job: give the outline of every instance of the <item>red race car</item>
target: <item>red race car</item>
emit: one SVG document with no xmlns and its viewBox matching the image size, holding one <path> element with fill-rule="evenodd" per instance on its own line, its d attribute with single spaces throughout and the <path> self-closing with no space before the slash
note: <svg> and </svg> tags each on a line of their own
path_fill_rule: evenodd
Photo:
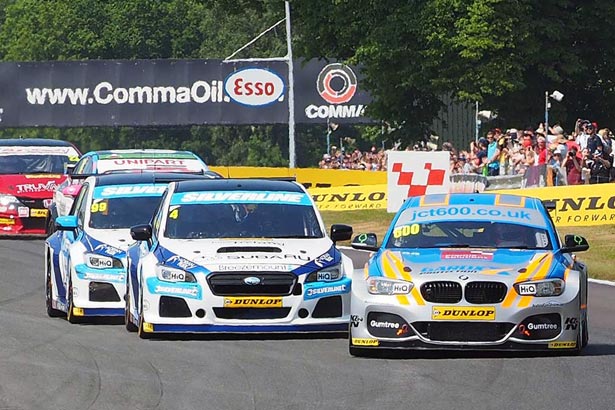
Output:
<svg viewBox="0 0 615 410">
<path fill-rule="evenodd" d="M 75 146 L 65 141 L 49 139 L 2 139 L 0 143 L 0 236 L 25 235 L 39 235 L 44 236 L 46 231 L 45 226 L 48 210 L 55 188 L 65 180 L 68 167 L 77 162 L 81 154 Z"/>
</svg>

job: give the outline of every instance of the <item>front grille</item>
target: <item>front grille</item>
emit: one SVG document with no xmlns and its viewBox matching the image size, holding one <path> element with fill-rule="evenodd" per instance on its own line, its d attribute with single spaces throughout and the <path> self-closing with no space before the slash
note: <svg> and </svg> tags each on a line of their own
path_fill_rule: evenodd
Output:
<svg viewBox="0 0 615 410">
<path fill-rule="evenodd" d="M 99 282 L 90 282 L 89 287 L 89 300 L 95 302 L 118 302 L 121 300 L 118 294 L 113 285 L 109 283 Z"/>
<path fill-rule="evenodd" d="M 256 309 L 252 308 L 228 308 L 214 307 L 213 310 L 216 317 L 222 319 L 235 319 L 248 320 L 271 319 L 278 319 L 285 318 L 289 314 L 291 307 L 277 308 L 260 308 Z"/>
<path fill-rule="evenodd" d="M 312 313 L 312 318 L 333 318 L 342 316 L 342 299 L 339 295 L 337 296 L 325 297 L 318 300 L 317 304 Z"/>
<path fill-rule="evenodd" d="M 508 289 L 504 283 L 498 282 L 470 282 L 465 287 L 465 298 L 468 303 L 477 304 L 488 304 L 499 303 L 504 300 Z"/>
<path fill-rule="evenodd" d="M 262 272 L 234 272 L 214 273 L 208 276 L 207 280 L 212 293 L 219 296 L 231 296 L 235 295 L 242 296 L 248 295 L 271 296 L 285 296 L 291 294 L 297 281 L 297 276 L 291 273 L 271 272 Z M 259 282 L 254 284 L 249 284 L 251 278 L 253 282 Z M 254 280 L 255 277 L 258 281 Z"/>
<path fill-rule="evenodd" d="M 46 228 L 46 218 L 40 217 L 28 217 L 30 216 L 20 218 L 23 226 L 23 230 L 27 231 L 32 230 L 38 229 L 38 230 Z M 31 209 L 46 209 L 43 203 L 44 200 L 42 199 L 22 198 L 18 197 L 16 198 L 25 206 Z"/>
<path fill-rule="evenodd" d="M 183 298 L 172 297 L 168 296 L 161 296 L 159 306 L 159 317 L 191 317 L 192 315 L 190 310 L 186 302 Z"/>
<path fill-rule="evenodd" d="M 512 323 L 489 323 L 467 322 L 414 322 L 413 325 L 419 334 L 432 341 L 473 342 L 478 342 L 482 341 L 489 342 L 497 341 L 502 339 L 516 326 Z"/>
<path fill-rule="evenodd" d="M 459 283 L 451 281 L 435 281 L 433 282 L 426 282 L 420 287 L 421 294 L 427 302 L 438 303 L 458 303 L 462 297 L 462 289 Z"/>
</svg>

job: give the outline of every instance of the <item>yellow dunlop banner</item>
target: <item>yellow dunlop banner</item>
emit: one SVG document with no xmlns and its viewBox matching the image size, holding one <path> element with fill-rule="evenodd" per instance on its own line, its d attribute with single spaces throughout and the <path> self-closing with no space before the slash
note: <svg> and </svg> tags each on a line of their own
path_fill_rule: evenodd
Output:
<svg viewBox="0 0 615 410">
<path fill-rule="evenodd" d="M 550 213 L 556 226 L 588 226 L 610 224 L 615 224 L 615 183 L 604 183 L 602 184 L 595 184 L 524 189 L 496 190 L 488 192 L 496 192 L 531 196 L 555 202 L 556 206 Z"/>
<path fill-rule="evenodd" d="M 324 211 L 369 210 L 368 209 L 387 209 L 387 184 L 381 184 L 379 185 L 351 186 L 347 186 L 327 188 L 313 188 L 308 190 L 314 200 L 319 210 Z"/>
<path fill-rule="evenodd" d="M 378 185 L 387 183 L 387 173 L 383 171 L 336 170 L 332 169 L 304 168 L 296 168 L 292 169 L 286 168 L 262 167 L 235 167 L 211 166 L 210 169 L 221 174 L 227 178 L 244 178 L 267 177 L 295 177 L 298 182 L 302 184 L 307 188 L 320 188 L 340 186 Z"/>
</svg>

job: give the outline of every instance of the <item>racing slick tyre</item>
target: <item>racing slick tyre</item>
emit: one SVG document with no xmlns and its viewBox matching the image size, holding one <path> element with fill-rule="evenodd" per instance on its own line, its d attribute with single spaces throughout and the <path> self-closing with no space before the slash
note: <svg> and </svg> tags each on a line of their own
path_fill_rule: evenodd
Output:
<svg viewBox="0 0 615 410">
<path fill-rule="evenodd" d="M 68 292 L 68 308 L 66 316 L 69 323 L 74 324 L 80 323 L 80 317 L 75 316 L 73 312 L 74 308 L 73 296 L 72 287 L 72 281 L 69 281 Z"/>
<path fill-rule="evenodd" d="M 48 237 L 52 235 L 55 231 L 55 224 L 54 220 L 50 217 L 48 217 L 46 223 L 46 236 Z"/>
<path fill-rule="evenodd" d="M 50 317 L 60 317 L 64 316 L 64 312 L 63 312 L 52 307 L 52 288 L 50 270 L 50 262 L 48 259 L 47 264 L 48 264 L 45 283 L 46 307 L 47 315 Z"/>
<path fill-rule="evenodd" d="M 125 313 L 124 318 L 126 330 L 129 332 L 135 332 L 138 330 L 137 326 L 133 324 L 130 320 L 130 296 L 129 283 L 128 281 L 126 286 L 125 303 Z"/>
<path fill-rule="evenodd" d="M 142 339 L 148 339 L 152 338 L 153 334 L 144 331 L 143 309 L 142 306 L 143 306 L 142 297 L 141 295 L 141 302 L 139 305 L 139 319 L 138 332 L 138 336 Z M 142 291 L 141 294 L 142 296 Z"/>
</svg>

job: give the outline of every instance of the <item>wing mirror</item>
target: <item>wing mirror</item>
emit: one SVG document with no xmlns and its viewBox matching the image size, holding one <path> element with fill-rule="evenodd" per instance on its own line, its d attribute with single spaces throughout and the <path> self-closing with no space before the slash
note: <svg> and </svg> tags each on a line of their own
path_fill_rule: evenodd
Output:
<svg viewBox="0 0 615 410">
<path fill-rule="evenodd" d="M 578 252 L 585 251 L 589 249 L 589 244 L 587 240 L 583 237 L 579 235 L 567 234 L 564 239 L 564 247 L 560 250 L 564 253 Z"/>
<path fill-rule="evenodd" d="M 362 233 L 356 236 L 355 236 L 351 243 L 352 248 L 357 249 L 363 250 L 376 251 L 379 249 L 377 237 L 376 233 Z"/>
</svg>

